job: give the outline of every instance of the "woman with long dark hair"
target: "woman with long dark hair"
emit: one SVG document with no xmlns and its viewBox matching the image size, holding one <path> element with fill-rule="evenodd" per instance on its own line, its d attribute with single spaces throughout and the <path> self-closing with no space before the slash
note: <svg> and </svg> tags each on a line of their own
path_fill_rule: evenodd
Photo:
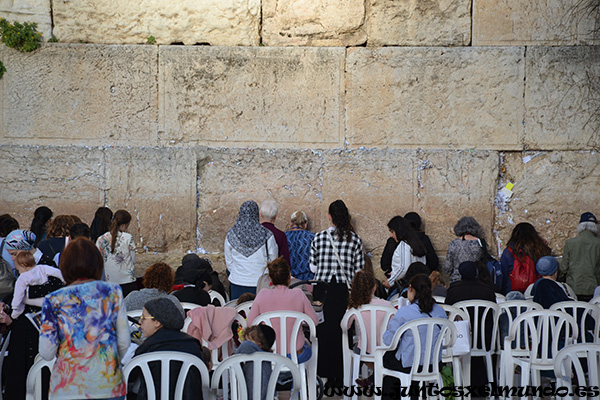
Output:
<svg viewBox="0 0 600 400">
<path fill-rule="evenodd" d="M 532 262 L 528 264 L 535 266 L 538 260 L 543 257 L 551 255 L 551 250 L 544 239 L 540 237 L 536 229 L 530 223 L 524 222 L 516 225 L 513 230 L 506 248 L 503 252 L 500 261 L 502 271 L 507 271 L 508 275 L 512 272 L 515 259 L 519 259 L 523 262 L 526 262 L 526 258 L 530 258 Z M 508 291 L 511 290 L 509 275 L 503 278 L 508 282 Z"/>
<path fill-rule="evenodd" d="M 328 288 L 323 310 L 325 322 L 317 326 L 317 334 L 320 343 L 318 361 L 318 375 L 328 378 L 327 385 L 337 387 L 342 385 L 342 354 L 341 329 L 340 324 L 346 310 L 348 302 L 348 291 L 356 271 L 363 269 L 365 262 L 362 242 L 359 236 L 354 232 L 348 210 L 343 200 L 337 200 L 330 204 L 328 216 L 332 226 L 316 235 L 311 245 L 310 258 L 310 269 L 315 275 L 316 280 L 327 282 Z M 315 287 L 315 297 L 319 297 L 320 286 Z"/>
<path fill-rule="evenodd" d="M 443 308 L 435 302 L 432 296 L 432 285 L 428 276 L 424 274 L 417 274 L 410 280 L 408 290 L 407 297 L 411 304 L 400 309 L 390 321 L 386 330 L 383 335 L 383 341 L 386 345 L 390 345 L 397 330 L 407 323 L 414 320 L 422 318 L 447 318 L 446 314 Z M 383 363 L 384 367 L 399 371 L 406 372 L 410 371 L 411 365 L 413 361 L 415 346 L 414 339 L 411 334 L 406 334 L 402 336 L 397 349 L 386 352 L 383 358 Z M 399 381 L 395 378 L 385 377 L 383 381 L 383 394 L 391 393 L 390 389 Z M 421 336 L 421 352 L 424 353 L 426 345 L 426 337 Z"/>
<path fill-rule="evenodd" d="M 100 207 L 96 210 L 94 218 L 90 227 L 90 234 L 91 240 L 95 243 L 100 236 L 109 231 L 112 222 L 113 214 L 112 210 L 107 207 Z"/>
<path fill-rule="evenodd" d="M 384 286 L 391 288 L 396 282 L 401 280 L 405 275 L 410 265 L 416 262 L 426 263 L 426 249 L 406 219 L 400 216 L 395 216 L 389 221 L 388 226 L 390 233 L 390 237 L 394 239 L 398 244 L 393 254 L 391 268 L 391 274 L 387 281 L 384 281 Z"/>
<path fill-rule="evenodd" d="M 34 217 L 31 224 L 30 231 L 36 235 L 36 240 L 33 246 L 37 247 L 37 244 L 42 240 L 46 238 L 48 224 L 52 217 L 53 213 L 47 206 L 42 206 L 37 208 L 34 212 Z"/>
<path fill-rule="evenodd" d="M 136 246 L 134 241 L 132 235 L 126 232 L 131 221 L 131 216 L 126 210 L 118 210 L 115 214 L 109 231 L 98 238 L 96 244 L 100 251 L 104 259 L 104 269 L 105 277 L 108 282 L 120 284 L 123 291 L 123 295 L 125 296 L 137 288 L 136 279 L 134 272 L 134 268 L 136 261 Z"/>
</svg>

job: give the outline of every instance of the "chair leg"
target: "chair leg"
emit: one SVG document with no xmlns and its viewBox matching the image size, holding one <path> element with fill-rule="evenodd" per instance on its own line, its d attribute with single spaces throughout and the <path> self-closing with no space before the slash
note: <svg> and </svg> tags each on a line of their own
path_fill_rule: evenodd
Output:
<svg viewBox="0 0 600 400">
<path fill-rule="evenodd" d="M 356 379 L 358 379 L 360 371 L 360 356 L 357 356 L 353 355 L 352 372 L 352 377 L 351 382 L 346 386 L 350 387 L 354 385 L 355 385 Z M 352 397 L 352 400 L 357 400 L 357 396 L 355 392 Z"/>
</svg>

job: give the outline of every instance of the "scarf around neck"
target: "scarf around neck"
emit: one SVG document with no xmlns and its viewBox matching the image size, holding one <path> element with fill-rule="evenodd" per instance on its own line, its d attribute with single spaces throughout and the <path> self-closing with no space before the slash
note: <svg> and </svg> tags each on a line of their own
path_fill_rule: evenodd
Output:
<svg viewBox="0 0 600 400">
<path fill-rule="evenodd" d="M 272 236 L 272 232 L 260 224 L 259 219 L 259 211 L 257 203 L 253 201 L 246 201 L 241 205 L 237 220 L 232 228 L 228 232 L 226 238 L 232 246 L 235 249 L 245 257 L 248 257 L 253 254 L 266 243 L 267 240 Z"/>
</svg>

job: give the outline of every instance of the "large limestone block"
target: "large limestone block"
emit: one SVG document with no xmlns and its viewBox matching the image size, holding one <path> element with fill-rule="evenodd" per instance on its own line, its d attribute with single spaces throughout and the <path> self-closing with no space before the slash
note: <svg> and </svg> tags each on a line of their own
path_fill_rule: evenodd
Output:
<svg viewBox="0 0 600 400">
<path fill-rule="evenodd" d="M 241 204 L 247 200 L 255 200 L 259 205 L 263 200 L 271 199 L 278 202 L 279 212 L 275 225 L 282 230 L 287 230 L 290 215 L 297 210 L 304 210 L 308 216 L 311 230 L 323 229 L 321 224 L 323 212 L 326 220 L 326 210 L 322 210 L 322 157 L 320 153 L 306 150 L 302 151 L 280 150 L 218 150 L 214 149 L 199 157 L 198 176 L 198 230 L 199 246 L 209 253 L 222 252 L 226 233 L 235 223 Z"/>
<path fill-rule="evenodd" d="M 600 185 L 600 154 L 596 151 L 556 151 L 552 152 L 529 152 L 505 154 L 503 158 L 503 168 L 506 172 L 501 180 L 502 186 L 508 182 L 514 182 L 513 195 L 505 210 L 497 210 L 497 230 L 504 249 L 515 225 L 521 222 L 529 222 L 537 229 L 541 236 L 547 240 L 555 255 L 561 255 L 565 240 L 576 235 L 576 229 L 581 213 L 589 211 L 599 215 L 598 202 L 598 189 Z"/>
<path fill-rule="evenodd" d="M 45 140 L 49 143 L 80 144 L 106 144 L 107 140 L 132 144 L 149 144 L 157 141 L 157 48 L 153 46 L 116 46 L 45 44 L 42 48 L 32 53 L 23 54 L 3 46 L 0 51 L 0 55 L 7 69 L 1 82 L 0 104 L 2 108 L 0 130 L 5 141 L 10 138 L 12 142 L 30 138 L 29 143 L 38 143 Z"/>
<path fill-rule="evenodd" d="M 415 193 L 417 189 L 415 179 L 416 174 L 415 163 L 416 159 L 414 151 L 379 150 L 353 150 L 326 153 L 323 170 L 323 216 L 322 225 L 326 227 L 328 223 L 327 219 L 328 205 L 338 199 L 343 200 L 350 211 L 354 228 L 361 237 L 367 250 L 380 256 L 389 235 L 387 224 L 394 215 L 403 215 L 413 210 L 416 200 Z"/>
<path fill-rule="evenodd" d="M 600 46 L 587 46 L 585 47 L 533 47 L 528 49 L 526 60 L 526 73 L 527 81 L 525 95 L 525 148 L 553 150 L 600 149 Z"/>
<path fill-rule="evenodd" d="M 42 33 L 44 40 L 48 40 L 52 36 L 51 2 L 50 0 L 0 0 L 0 18 L 4 18 L 10 22 L 15 21 L 22 23 L 28 22 L 31 23 L 37 23 L 37 30 Z"/>
<path fill-rule="evenodd" d="M 416 187 L 414 208 L 420 215 L 424 223 L 425 231 L 430 237 L 438 255 L 445 256 L 449 242 L 456 238 L 453 231 L 454 226 L 459 219 L 464 216 L 473 216 L 482 226 L 487 234 L 486 238 L 493 246 L 492 233 L 494 214 L 493 206 L 498 174 L 498 153 L 493 151 L 419 151 L 415 163 Z"/>
<path fill-rule="evenodd" d="M 159 136 L 170 143 L 194 143 L 217 146 L 244 146 L 287 147 L 313 144 L 324 145 L 339 145 L 342 127 L 341 118 L 342 75 L 345 52 L 342 48 L 288 48 L 160 47 L 160 110 L 159 121 L 164 131 Z"/>
<path fill-rule="evenodd" d="M 367 11 L 367 23 L 368 45 L 373 46 L 399 45 L 404 46 L 462 46 L 469 45 L 471 37 L 471 0 L 430 0 L 426 1 L 402 0 L 393 1 L 379 0 L 369 0 Z"/>
<path fill-rule="evenodd" d="M 347 140 L 351 146 L 383 147 L 509 149 L 521 149 L 523 109 L 524 48 L 412 48 L 348 49 L 346 81 L 347 93 L 346 98 Z"/>
<path fill-rule="evenodd" d="M 570 45 L 600 43 L 600 32 L 598 28 L 600 21 L 600 8 L 597 0 L 473 0 L 473 45 Z"/>
<path fill-rule="evenodd" d="M 59 0 L 53 2 L 54 24 L 54 33 L 61 41 L 70 42 L 138 44 L 146 43 L 149 36 L 154 36 L 158 44 L 182 43 L 189 45 L 204 43 L 229 46 L 246 45 L 259 45 L 260 0 L 212 0 L 206 1 L 184 0 L 167 2 L 151 0 L 132 1 L 110 0 L 87 0 L 75 1 Z"/>
<path fill-rule="evenodd" d="M 295 45 L 310 46 L 353 46 L 365 43 L 367 37 L 364 26 L 365 18 L 365 2 L 360 0 L 346 0 L 342 1 L 322 0 L 316 1 L 294 0 L 264 0 L 262 7 L 262 42 L 269 46 Z"/>
<path fill-rule="evenodd" d="M 133 234 L 137 244 L 144 251 L 165 252 L 175 250 L 195 250 L 196 173 L 196 157 L 193 150 L 185 149 L 146 148 L 142 147 L 134 148 L 106 148 L 107 203 L 112 210 L 126 209 L 133 217 L 128 231 Z"/>
<path fill-rule="evenodd" d="M 18 220 L 22 228 L 29 228 L 35 208 L 43 205 L 50 207 L 55 215 L 66 214 L 76 215 L 89 224 L 97 207 L 104 205 L 105 195 L 105 161 L 103 149 L 86 147 L 18 146 L 2 145 L 0 149 L 0 207 L 1 213 L 9 213 Z"/>
</svg>

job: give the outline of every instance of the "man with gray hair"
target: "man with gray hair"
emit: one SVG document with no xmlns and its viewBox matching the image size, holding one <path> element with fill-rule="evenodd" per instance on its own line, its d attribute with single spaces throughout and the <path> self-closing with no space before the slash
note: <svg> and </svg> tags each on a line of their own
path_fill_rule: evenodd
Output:
<svg viewBox="0 0 600 400">
<path fill-rule="evenodd" d="M 592 297 L 595 289 L 600 283 L 600 238 L 597 237 L 598 230 L 597 219 L 591 212 L 582 213 L 577 229 L 578 236 L 567 240 L 563 250 L 563 258 L 559 268 L 559 272 L 560 280 L 566 282 L 574 291 L 580 301 L 589 301 Z"/>
<path fill-rule="evenodd" d="M 272 232 L 279 248 L 279 256 L 283 256 L 290 266 L 290 261 L 289 248 L 286 236 L 284 232 L 275 227 L 274 223 L 277 217 L 278 211 L 278 204 L 273 200 L 264 200 L 260 206 L 260 216 L 261 224 Z"/>
</svg>

